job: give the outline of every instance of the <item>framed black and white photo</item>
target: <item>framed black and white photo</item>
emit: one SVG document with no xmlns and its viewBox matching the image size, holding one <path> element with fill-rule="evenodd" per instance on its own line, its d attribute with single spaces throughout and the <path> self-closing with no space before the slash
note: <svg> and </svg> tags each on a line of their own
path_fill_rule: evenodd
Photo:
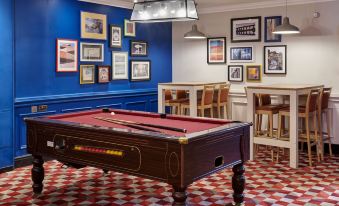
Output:
<svg viewBox="0 0 339 206">
<path fill-rule="evenodd" d="M 81 38 L 105 40 L 107 39 L 107 19 L 106 15 L 102 14 L 93 13 L 87 12 L 81 12 Z"/>
<path fill-rule="evenodd" d="M 148 47 L 147 49 L 148 45 L 147 42 L 143 41 L 137 41 L 131 40 L 130 43 L 130 55 L 133 56 L 147 56 L 148 54 Z"/>
<path fill-rule="evenodd" d="M 224 37 L 219 37 L 217 38 L 208 38 L 207 41 L 207 63 L 210 64 L 225 64 L 226 62 L 226 38 Z"/>
<path fill-rule="evenodd" d="M 254 60 L 254 51 L 253 47 L 249 46 L 251 47 L 230 47 L 230 62 L 242 62 L 244 63 L 249 62 L 253 62 Z"/>
<path fill-rule="evenodd" d="M 243 66 L 241 65 L 229 65 L 228 68 L 228 81 L 233 82 L 243 82 Z"/>
<path fill-rule="evenodd" d="M 131 77 L 131 81 L 145 81 L 150 80 L 151 76 L 151 61 L 149 60 L 130 60 L 130 69 L 131 69 L 130 73 Z"/>
<path fill-rule="evenodd" d="M 265 40 L 263 41 L 268 42 L 281 42 L 282 36 L 283 35 L 277 34 L 273 34 L 273 32 L 277 26 L 281 25 L 282 21 L 282 17 L 280 16 L 268 16 L 270 17 L 265 17 L 264 26 L 265 30 L 264 28 L 265 35 L 264 33 Z"/>
<path fill-rule="evenodd" d="M 258 17 L 235 18 L 231 19 L 231 41 L 232 43 L 241 42 L 260 42 L 261 40 L 261 16 L 256 16 Z"/>
<path fill-rule="evenodd" d="M 80 65 L 80 84 L 91 84 L 95 83 L 95 65 Z"/>
<path fill-rule="evenodd" d="M 278 45 L 274 46 L 265 46 L 264 49 L 264 73 L 267 74 L 286 74 L 287 72 L 287 57 L 286 59 L 287 51 L 287 46 L 285 45 Z"/>
<path fill-rule="evenodd" d="M 98 73 L 97 71 L 98 77 L 98 83 L 109 83 L 110 81 L 110 66 L 98 66 Z"/>
<path fill-rule="evenodd" d="M 128 79 L 128 52 L 112 52 L 112 78 L 113 80 L 117 80 Z"/>
<path fill-rule="evenodd" d="M 104 60 L 104 44 L 96 43 L 86 43 L 82 42 L 84 43 L 80 43 L 80 61 L 85 62 L 103 62 Z"/>
<path fill-rule="evenodd" d="M 121 48 L 122 46 L 122 28 L 120 26 L 114 25 L 110 25 L 110 47 L 113 48 Z"/>
</svg>

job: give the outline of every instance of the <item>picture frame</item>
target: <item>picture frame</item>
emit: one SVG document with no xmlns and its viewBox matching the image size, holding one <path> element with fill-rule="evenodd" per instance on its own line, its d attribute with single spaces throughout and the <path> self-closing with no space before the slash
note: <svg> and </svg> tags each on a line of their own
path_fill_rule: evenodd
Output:
<svg viewBox="0 0 339 206">
<path fill-rule="evenodd" d="M 130 60 L 130 76 L 131 76 L 130 80 L 133 81 L 149 81 L 151 78 L 151 61 L 149 60 Z"/>
<path fill-rule="evenodd" d="M 227 55 L 226 54 L 226 37 L 216 37 L 212 38 L 207 38 L 207 63 L 210 64 L 226 64 Z"/>
<path fill-rule="evenodd" d="M 136 33 L 135 22 L 130 21 L 126 19 L 124 21 L 124 36 L 129 37 L 135 37 L 136 35 Z"/>
<path fill-rule="evenodd" d="M 262 80 L 262 76 L 261 65 L 246 65 L 246 78 L 247 76 L 246 81 L 249 82 L 261 82 Z"/>
<path fill-rule="evenodd" d="M 145 41 L 139 41 L 131 40 L 130 43 L 130 56 L 135 57 L 144 57 L 148 56 L 148 43 Z"/>
<path fill-rule="evenodd" d="M 81 11 L 81 38 L 92 39 L 103 40 L 107 40 L 107 16 L 103 14 L 92 13 L 88 12 Z"/>
<path fill-rule="evenodd" d="M 233 82 L 243 82 L 243 65 L 229 65 L 228 68 L 228 81 Z"/>
<path fill-rule="evenodd" d="M 128 79 L 128 52 L 112 52 L 112 80 L 121 80 Z"/>
<path fill-rule="evenodd" d="M 110 28 L 110 48 L 122 48 L 122 29 L 121 27 L 117 25 L 112 25 L 111 23 Z"/>
<path fill-rule="evenodd" d="M 239 62 L 243 63 L 250 62 L 254 62 L 254 47 L 252 46 L 242 46 L 238 47 L 230 47 L 230 62 L 236 63 Z"/>
<path fill-rule="evenodd" d="M 98 43 L 89 43 L 81 42 L 80 45 L 80 61 L 85 62 L 103 62 L 104 60 L 104 44 Z"/>
<path fill-rule="evenodd" d="M 272 33 L 275 29 L 278 26 L 282 24 L 282 16 L 268 16 L 270 17 L 265 17 L 264 22 L 264 33 L 265 31 L 264 37 L 264 41 L 267 42 L 281 42 L 282 38 L 282 35 L 278 34 L 274 34 Z"/>
<path fill-rule="evenodd" d="M 231 21 L 231 41 L 232 43 L 243 42 L 260 42 L 261 40 L 261 16 L 257 16 L 253 17 L 237 18 L 232 18 Z"/>
<path fill-rule="evenodd" d="M 264 46 L 264 73 L 267 74 L 287 74 L 287 46 L 285 45 L 274 45 L 272 46 Z"/>
<path fill-rule="evenodd" d="M 78 42 L 77 40 L 67 39 L 57 39 L 56 42 L 56 72 L 77 72 L 78 70 Z"/>
<path fill-rule="evenodd" d="M 95 82 L 95 65 L 80 65 L 80 84 L 94 84 Z"/>
<path fill-rule="evenodd" d="M 111 67 L 106 65 L 101 65 L 103 66 L 99 66 L 97 67 L 98 71 L 97 74 L 98 83 L 109 83 L 110 81 L 110 73 Z"/>
</svg>

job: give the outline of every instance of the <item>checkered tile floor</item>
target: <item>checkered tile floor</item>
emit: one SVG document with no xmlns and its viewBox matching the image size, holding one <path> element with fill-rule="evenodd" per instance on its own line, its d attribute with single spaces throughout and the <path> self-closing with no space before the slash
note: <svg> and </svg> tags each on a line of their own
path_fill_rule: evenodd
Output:
<svg viewBox="0 0 339 206">
<path fill-rule="evenodd" d="M 45 162 L 45 177 L 43 194 L 36 196 L 32 194 L 30 174 L 31 166 L 17 169 L 11 172 L 0 174 L 0 205 L 116 205 L 171 205 L 172 201 L 171 194 L 171 187 L 164 183 L 114 172 L 104 175 L 101 170 L 89 167 L 78 170 L 61 168 L 61 164 L 56 161 Z M 271 163 L 269 155 L 260 154 L 257 161 L 246 163 L 246 174 L 247 184 L 245 192 L 247 206 L 258 205 L 264 206 L 269 205 L 285 205 L 294 206 L 298 205 L 317 206 L 330 206 L 339 205 L 339 157 L 326 158 L 324 162 L 318 163 L 313 167 L 308 167 L 306 162 L 300 162 L 300 169 L 289 169 L 288 162 L 283 160 L 279 163 Z M 188 188 L 188 205 L 224 205 L 232 202 L 231 178 L 232 174 L 231 169 L 227 169 L 195 183 Z"/>
</svg>

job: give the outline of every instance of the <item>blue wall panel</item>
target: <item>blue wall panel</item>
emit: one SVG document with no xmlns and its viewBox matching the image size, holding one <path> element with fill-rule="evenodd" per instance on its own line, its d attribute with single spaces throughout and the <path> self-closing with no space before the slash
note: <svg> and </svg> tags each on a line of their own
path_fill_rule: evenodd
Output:
<svg viewBox="0 0 339 206">
<path fill-rule="evenodd" d="M 12 0 L 0 0 L 0 23 L 1 27 L 0 38 L 0 43 L 1 47 L 0 52 L 0 72 L 1 70 L 0 80 L 1 84 L 0 91 L 1 96 L 0 101 L 0 164 L 0 168 L 8 167 L 13 165 L 13 120 L 12 121 L 13 113 L 13 4 Z"/>
</svg>

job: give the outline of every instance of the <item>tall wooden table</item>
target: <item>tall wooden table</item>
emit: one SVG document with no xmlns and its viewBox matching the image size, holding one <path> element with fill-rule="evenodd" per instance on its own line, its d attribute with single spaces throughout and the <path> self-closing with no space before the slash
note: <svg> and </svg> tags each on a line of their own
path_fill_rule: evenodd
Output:
<svg viewBox="0 0 339 206">
<path fill-rule="evenodd" d="M 207 85 L 217 85 L 226 83 L 224 82 L 173 82 L 171 83 L 159 83 L 158 86 L 158 112 L 160 113 L 164 113 L 165 111 L 165 90 L 184 90 L 189 91 L 190 112 L 190 116 L 192 117 L 196 117 L 197 115 L 197 91 L 202 90 L 203 90 L 204 86 Z"/>
<path fill-rule="evenodd" d="M 269 85 L 251 86 L 247 87 L 247 97 L 248 103 L 247 107 L 248 117 L 248 122 L 255 122 L 255 115 L 254 94 L 262 94 L 281 95 L 285 95 L 290 97 L 290 128 L 289 141 L 279 140 L 275 138 L 268 138 L 264 136 L 254 136 L 255 133 L 254 130 L 255 127 L 252 128 L 250 134 L 250 159 L 253 160 L 254 158 L 254 144 L 267 145 L 281 147 L 290 149 L 290 167 L 294 168 L 298 168 L 298 96 L 301 95 L 306 94 L 312 89 L 319 89 L 323 87 L 323 85 L 318 85 L 284 84 L 272 84 L 274 85 Z"/>
</svg>

